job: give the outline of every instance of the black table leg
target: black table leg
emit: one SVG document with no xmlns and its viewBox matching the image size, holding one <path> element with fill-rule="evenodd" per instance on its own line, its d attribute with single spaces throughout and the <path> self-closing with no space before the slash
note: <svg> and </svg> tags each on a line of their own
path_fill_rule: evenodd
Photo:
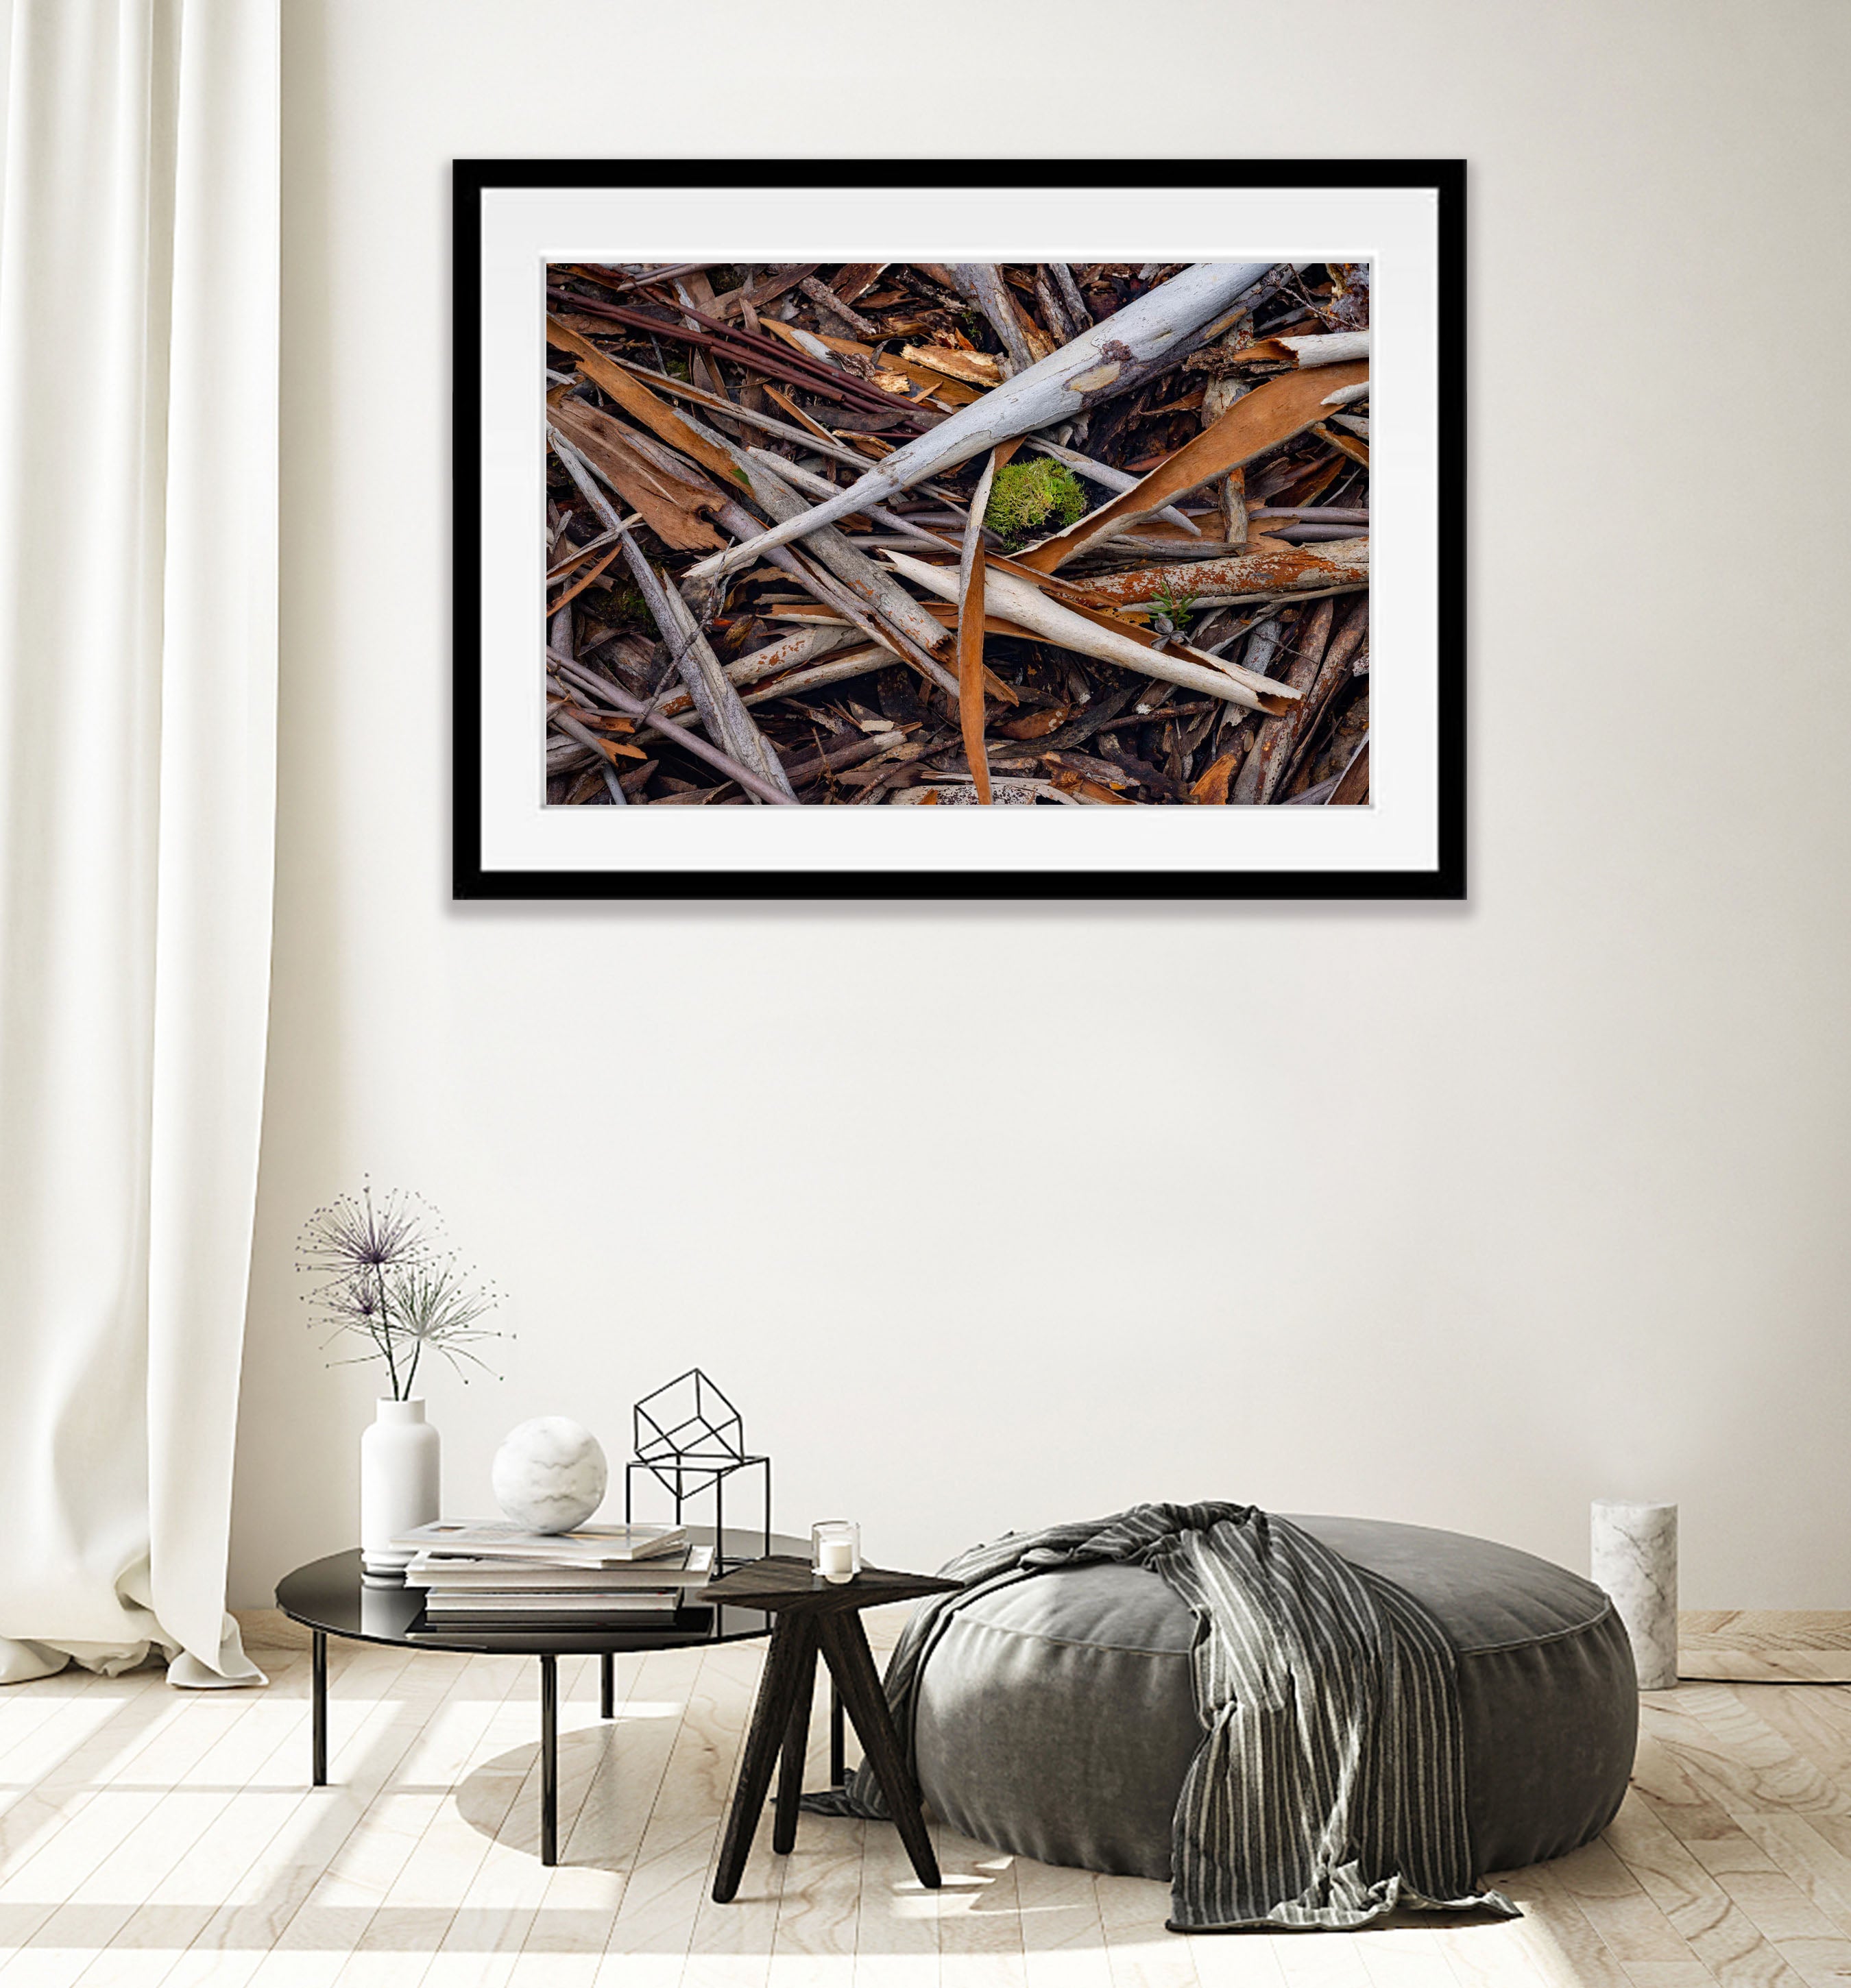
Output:
<svg viewBox="0 0 1851 1988">
<path fill-rule="evenodd" d="M 541 1782 L 540 1856 L 543 1865 L 551 1866 L 557 1864 L 557 1676 L 556 1655 L 545 1652 L 540 1655 Z"/>
<path fill-rule="evenodd" d="M 729 1902 L 737 1893 L 753 1838 L 789 1726 L 794 1690 L 807 1640 L 799 1618 L 780 1618 L 772 1635 L 743 1750 L 739 1774 L 715 1875 L 712 1895 L 716 1902 Z"/>
<path fill-rule="evenodd" d="M 312 1634 L 312 1786 L 321 1787 L 327 1785 L 327 1655 L 326 1632 L 316 1629 Z"/>
<path fill-rule="evenodd" d="M 865 1760 L 872 1767 L 888 1808 L 920 1881 L 929 1888 L 938 1888 L 942 1878 L 920 1808 L 918 1790 L 893 1727 L 882 1688 L 858 1614 L 844 1611 L 822 1615 L 818 1621 L 822 1653 L 838 1682 L 863 1747 Z"/>
<path fill-rule="evenodd" d="M 840 1688 L 831 1671 L 830 1677 L 830 1786 L 838 1790 L 844 1786 L 847 1777 L 844 1706 Z"/>
<path fill-rule="evenodd" d="M 600 1715 L 601 1719 L 608 1722 L 614 1716 L 614 1652 L 606 1651 L 601 1655 L 601 1686 Z"/>
<path fill-rule="evenodd" d="M 803 1648 L 797 1654 L 790 1707 L 783 1738 L 781 1765 L 774 1811 L 773 1848 L 778 1854 L 788 1854 L 794 1846 L 804 1773 L 818 1640 L 813 1623 L 800 1618 L 792 1625 L 804 1634 Z"/>
</svg>

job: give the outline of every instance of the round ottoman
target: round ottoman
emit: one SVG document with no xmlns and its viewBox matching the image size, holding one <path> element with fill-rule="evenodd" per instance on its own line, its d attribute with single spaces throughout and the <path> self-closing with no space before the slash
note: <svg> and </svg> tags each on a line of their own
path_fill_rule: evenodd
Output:
<svg viewBox="0 0 1851 1988">
<path fill-rule="evenodd" d="M 1167 1881 L 1173 1815 L 1185 1772 L 1203 1736 L 1194 1705 L 1190 1662 L 1196 1618 L 1159 1577 L 1141 1568 L 1100 1564 L 1041 1573 L 968 1604 L 951 1618 L 923 1672 L 916 1710 L 916 1759 L 921 1790 L 939 1817 L 973 1840 L 1048 1863 Z M 1564 1854 L 1594 1838 L 1617 1811 L 1633 1763 L 1638 1692 L 1627 1636 L 1606 1595 L 1586 1580 L 1514 1549 L 1449 1532 L 1380 1521 L 1287 1515 L 1348 1560 L 1396 1583 L 1429 1608 L 1457 1647 L 1470 1826 L 1477 1871 L 1508 1871 Z"/>
</svg>

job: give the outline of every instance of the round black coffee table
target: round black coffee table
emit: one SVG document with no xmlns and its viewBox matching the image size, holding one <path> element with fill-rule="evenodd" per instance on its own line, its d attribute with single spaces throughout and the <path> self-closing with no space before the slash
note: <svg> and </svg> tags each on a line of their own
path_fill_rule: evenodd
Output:
<svg viewBox="0 0 1851 1988">
<path fill-rule="evenodd" d="M 535 1655 L 540 1665 L 541 1786 L 541 1861 L 548 1866 L 557 1863 L 557 1658 L 595 1653 L 601 1657 L 601 1716 L 609 1719 L 614 1714 L 614 1658 L 617 1653 L 696 1646 L 766 1636 L 773 1627 L 773 1616 L 760 1609 L 697 1604 L 678 1611 L 672 1621 L 645 1626 L 592 1625 L 572 1629 L 434 1629 L 425 1626 L 424 1591 L 364 1575 L 357 1548 L 306 1564 L 285 1577 L 275 1591 L 279 1610 L 312 1631 L 312 1780 L 317 1787 L 327 1784 L 327 1640 L 330 1637 L 468 1654 L 516 1654 Z M 756 1560 L 766 1552 L 809 1556 L 809 1541 L 763 1532 L 727 1529 L 719 1561 L 735 1565 Z M 832 1766 L 839 1780 L 842 1739 L 839 1706 L 832 1720 Z M 695 1543 L 712 1545 L 716 1539 L 713 1528 L 695 1526 L 689 1529 Z"/>
</svg>

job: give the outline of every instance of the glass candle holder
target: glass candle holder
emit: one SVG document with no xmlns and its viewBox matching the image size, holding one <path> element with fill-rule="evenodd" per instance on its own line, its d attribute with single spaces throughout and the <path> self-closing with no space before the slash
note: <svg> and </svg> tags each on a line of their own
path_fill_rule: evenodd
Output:
<svg viewBox="0 0 1851 1988">
<path fill-rule="evenodd" d="M 813 1570 L 824 1580 L 836 1585 L 853 1581 L 861 1568 L 859 1525 L 854 1521 L 833 1520 L 815 1523 L 811 1530 Z"/>
</svg>

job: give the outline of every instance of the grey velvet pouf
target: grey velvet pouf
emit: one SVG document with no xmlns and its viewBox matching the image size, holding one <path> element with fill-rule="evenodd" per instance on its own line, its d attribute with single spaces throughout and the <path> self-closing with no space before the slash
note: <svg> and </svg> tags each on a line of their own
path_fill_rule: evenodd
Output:
<svg viewBox="0 0 1851 1988">
<path fill-rule="evenodd" d="M 973 1840 L 1048 1863 L 1168 1880 L 1173 1818 L 1185 1771 L 1202 1738 L 1190 1676 L 1195 1618 L 1159 1577 L 1139 1568 L 1105 1564 L 1042 1573 L 967 1605 L 952 1619 L 923 1672 L 915 1726 L 919 1777 L 926 1800 L 943 1820 Z M 1637 1725 L 1637 1683 L 1624 1629 L 1602 1591 L 1562 1568 L 1514 1550 L 1456 1533 L 1386 1522 L 1291 1515 L 1295 1522 L 1353 1563 L 1396 1582 L 1431 1610 L 1457 1647 L 1470 1821 L 1480 1871 L 1508 1871 L 1565 1854 L 1595 1837 L 1618 1810 L 1633 1763 Z"/>
</svg>

